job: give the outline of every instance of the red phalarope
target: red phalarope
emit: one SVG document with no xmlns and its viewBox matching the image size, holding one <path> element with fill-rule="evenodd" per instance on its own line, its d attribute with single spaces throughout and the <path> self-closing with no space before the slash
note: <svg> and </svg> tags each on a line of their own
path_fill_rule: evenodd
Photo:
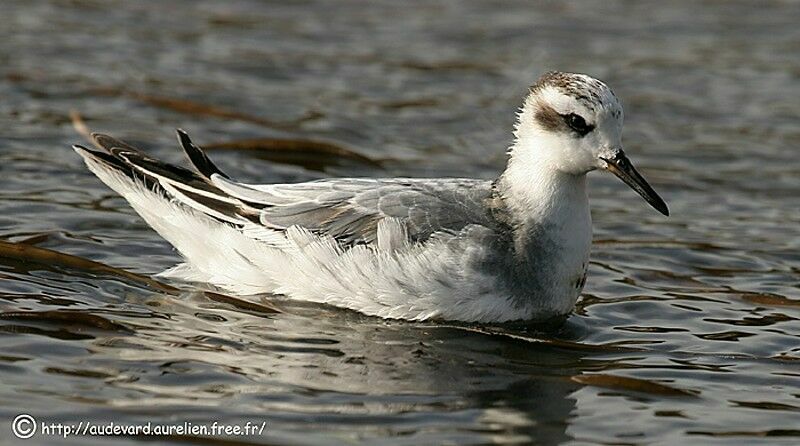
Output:
<svg viewBox="0 0 800 446">
<path fill-rule="evenodd" d="M 92 135 L 103 151 L 74 146 L 93 174 L 125 198 L 147 223 L 178 250 L 186 261 L 160 274 L 183 281 L 208 283 L 237 295 L 280 294 L 292 299 L 328 304 L 386 318 L 414 320 L 433 319 L 484 322 L 545 319 L 570 313 L 585 283 L 592 233 L 585 174 L 598 168 L 613 172 L 665 216 L 669 212 L 664 202 L 633 167 L 620 146 L 623 114 L 619 100 L 604 83 L 587 75 L 553 72 L 545 74 L 532 86 L 518 114 L 507 166 L 495 181 L 443 178 L 421 179 L 330 179 L 294 184 L 245 184 L 231 180 L 180 130 L 179 140 L 196 171 L 170 165 L 148 156 L 128 144 L 105 135 Z"/>
</svg>

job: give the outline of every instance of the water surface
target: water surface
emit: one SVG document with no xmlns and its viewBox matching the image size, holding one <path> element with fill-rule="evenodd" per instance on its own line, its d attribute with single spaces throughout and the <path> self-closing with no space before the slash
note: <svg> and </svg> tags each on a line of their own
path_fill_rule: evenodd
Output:
<svg viewBox="0 0 800 446">
<path fill-rule="evenodd" d="M 610 83 L 626 107 L 625 149 L 670 206 L 672 216 L 665 219 L 609 174 L 590 175 L 595 236 L 589 280 L 573 316 L 551 331 L 482 328 L 383 321 L 325 307 L 281 304 L 279 314 L 239 308 L 193 291 L 169 293 L 99 270 L 0 258 L 0 442 L 11 442 L 10 420 L 22 411 L 48 422 L 268 422 L 263 435 L 226 440 L 257 444 L 708 444 L 799 443 L 800 439 L 800 165 L 796 159 L 800 140 L 800 6 L 792 2 L 571 2 L 270 2 L 10 1 L 0 3 L 0 237 L 93 260 L 148 276 L 180 261 L 175 252 L 141 221 L 124 202 L 89 173 L 68 145 L 83 141 L 70 124 L 69 110 L 79 110 L 88 126 L 143 146 L 159 158 L 181 162 L 172 129 L 183 127 L 201 144 L 250 138 L 312 138 L 345 147 L 382 162 L 383 168 L 325 158 L 301 166 L 266 161 L 249 152 L 218 150 L 211 155 L 230 175 L 245 181 L 298 181 L 331 176 L 472 176 L 491 179 L 502 169 L 514 114 L 528 85 L 545 70 L 558 69 L 589 73 Z M 231 110 L 263 121 L 176 111 L 151 98 L 181 99 Z M 110 438 L 34 438 L 34 443 L 106 444 Z M 220 444 L 189 436 L 158 439 L 157 443 Z"/>
</svg>

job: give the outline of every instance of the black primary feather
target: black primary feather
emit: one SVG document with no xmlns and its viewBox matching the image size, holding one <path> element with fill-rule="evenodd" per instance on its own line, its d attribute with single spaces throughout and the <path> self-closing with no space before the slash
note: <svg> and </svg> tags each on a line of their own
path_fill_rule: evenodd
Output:
<svg viewBox="0 0 800 446">
<path fill-rule="evenodd" d="M 197 170 L 201 175 L 210 180 L 210 178 L 213 174 L 217 174 L 227 179 L 231 179 L 228 175 L 221 171 L 198 146 L 194 145 L 186 132 L 180 129 L 177 129 L 178 138 L 181 145 L 190 162 Z"/>
</svg>

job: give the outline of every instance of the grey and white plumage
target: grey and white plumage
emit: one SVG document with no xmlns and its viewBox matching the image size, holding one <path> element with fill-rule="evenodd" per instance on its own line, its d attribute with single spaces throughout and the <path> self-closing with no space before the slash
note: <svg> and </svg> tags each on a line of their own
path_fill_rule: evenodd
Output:
<svg viewBox="0 0 800 446">
<path fill-rule="evenodd" d="M 195 171 L 163 163 L 106 134 L 93 137 L 103 151 L 74 146 L 92 172 L 128 200 L 134 209 L 184 256 L 185 262 L 161 274 L 189 282 L 205 282 L 239 295 L 273 293 L 300 300 L 330 304 L 381 317 L 415 320 L 435 319 L 489 322 L 544 319 L 570 313 L 584 284 L 591 240 L 591 223 L 584 175 L 595 168 L 610 169 L 666 215 L 666 205 L 637 173 L 621 150 L 622 107 L 607 85 L 586 75 L 555 72 L 544 75 L 532 88 L 520 111 L 507 167 L 495 181 L 468 179 L 330 179 L 294 184 L 246 184 L 232 181 L 181 130 L 178 137 Z"/>
</svg>

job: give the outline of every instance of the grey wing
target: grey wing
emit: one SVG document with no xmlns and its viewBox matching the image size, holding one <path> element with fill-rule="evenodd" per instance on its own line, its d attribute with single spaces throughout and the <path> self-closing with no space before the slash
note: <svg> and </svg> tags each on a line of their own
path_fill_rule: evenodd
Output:
<svg viewBox="0 0 800 446">
<path fill-rule="evenodd" d="M 143 179 L 149 187 L 156 188 L 166 196 L 222 222 L 243 228 L 253 228 L 254 224 L 280 230 L 296 225 L 316 232 L 330 235 L 347 244 L 372 243 L 376 241 L 379 222 L 390 217 L 404 226 L 404 233 L 413 241 L 422 241 L 439 232 L 455 233 L 470 225 L 495 226 L 488 204 L 492 191 L 491 182 L 471 179 L 335 179 L 293 184 L 247 185 L 230 180 L 183 131 L 178 130 L 178 139 L 197 173 L 152 158 L 131 146 L 106 135 L 93 135 L 96 143 L 104 148 L 105 152 L 80 147 L 82 154 L 135 179 Z"/>
<path fill-rule="evenodd" d="M 259 219 L 262 225 L 276 229 L 284 229 L 294 225 L 330 235 L 345 243 L 371 243 L 376 240 L 378 223 L 384 218 L 393 217 L 405 224 L 409 238 L 413 241 L 424 241 L 436 232 L 456 232 L 473 223 L 492 227 L 492 219 L 486 203 L 491 196 L 491 182 L 469 179 L 335 179 L 293 184 L 248 185 L 237 183 L 217 175 L 212 175 L 212 183 L 233 197 L 261 208 Z"/>
</svg>

